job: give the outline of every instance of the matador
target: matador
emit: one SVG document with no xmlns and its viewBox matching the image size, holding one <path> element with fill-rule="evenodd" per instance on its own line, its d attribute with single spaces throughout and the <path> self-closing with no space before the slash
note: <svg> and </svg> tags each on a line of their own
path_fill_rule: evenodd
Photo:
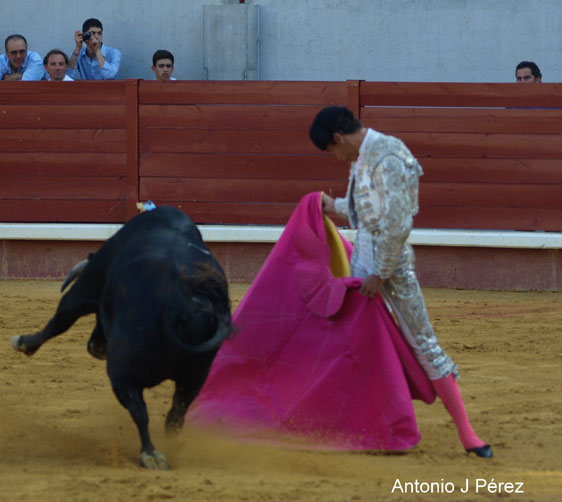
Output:
<svg viewBox="0 0 562 502">
<path fill-rule="evenodd" d="M 351 162 L 350 176 L 346 197 L 334 199 L 324 193 L 322 199 L 324 212 L 338 214 L 347 218 L 351 226 L 357 230 L 351 262 L 352 276 L 364 278 L 360 292 L 372 298 L 377 293 L 381 294 L 398 320 L 402 333 L 457 426 L 460 438 L 466 451 L 482 457 L 492 457 L 492 448 L 475 434 L 469 421 L 456 379 L 458 375 L 457 367 L 440 345 L 428 316 L 422 291 L 416 275 L 414 252 L 407 240 L 413 225 L 413 217 L 418 211 L 418 195 L 419 177 L 423 172 L 419 162 L 401 140 L 366 127 L 345 107 L 330 106 L 324 109 L 317 115 L 310 129 L 310 137 L 316 146 L 335 155 L 338 159 Z"/>
</svg>

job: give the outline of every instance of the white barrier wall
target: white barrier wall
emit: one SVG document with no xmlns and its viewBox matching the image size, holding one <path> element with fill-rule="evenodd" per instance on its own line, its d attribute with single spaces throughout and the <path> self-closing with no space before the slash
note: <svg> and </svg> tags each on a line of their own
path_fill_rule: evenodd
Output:
<svg viewBox="0 0 562 502">
<path fill-rule="evenodd" d="M 465 247 L 517 248 L 530 249 L 562 249 L 562 232 L 534 232 L 512 231 L 439 229 L 413 229 L 408 239 L 409 243 L 416 246 Z M 103 241 L 109 238 L 121 228 L 121 224 L 76 224 L 0 223 L 0 240 L 47 241 Z M 285 226 L 221 225 L 198 225 L 205 242 L 224 243 L 263 243 L 274 244 L 279 238 Z M 341 234 L 347 239 L 353 242 L 355 237 L 355 230 L 340 229 Z"/>
</svg>

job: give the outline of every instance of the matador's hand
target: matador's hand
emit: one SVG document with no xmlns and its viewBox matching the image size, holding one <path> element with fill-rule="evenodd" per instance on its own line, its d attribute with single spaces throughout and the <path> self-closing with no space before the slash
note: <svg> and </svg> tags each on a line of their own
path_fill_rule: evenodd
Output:
<svg viewBox="0 0 562 502">
<path fill-rule="evenodd" d="M 373 274 L 369 276 L 363 280 L 359 290 L 359 293 L 372 299 L 376 293 L 378 293 L 383 284 L 385 280 Z"/>
<path fill-rule="evenodd" d="M 324 193 L 322 193 L 322 207 L 323 213 L 326 213 L 331 214 L 329 213 L 335 214 L 335 202 L 333 198 L 328 195 Z"/>
</svg>

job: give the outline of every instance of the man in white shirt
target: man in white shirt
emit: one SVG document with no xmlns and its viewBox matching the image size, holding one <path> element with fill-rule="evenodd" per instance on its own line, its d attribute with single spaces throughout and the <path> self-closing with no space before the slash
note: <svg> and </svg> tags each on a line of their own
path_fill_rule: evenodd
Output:
<svg viewBox="0 0 562 502">
<path fill-rule="evenodd" d="M 152 70 L 155 74 L 156 80 L 164 80 L 162 81 L 177 80 L 171 76 L 174 70 L 174 57 L 172 53 L 166 50 L 157 50 L 154 54 L 152 60 L 153 61 Z"/>
<path fill-rule="evenodd" d="M 71 81 L 75 80 L 66 75 L 68 64 L 68 57 L 64 52 L 58 49 L 53 49 L 47 53 L 43 61 L 44 67 L 47 74 L 47 79 L 51 81 Z"/>
</svg>

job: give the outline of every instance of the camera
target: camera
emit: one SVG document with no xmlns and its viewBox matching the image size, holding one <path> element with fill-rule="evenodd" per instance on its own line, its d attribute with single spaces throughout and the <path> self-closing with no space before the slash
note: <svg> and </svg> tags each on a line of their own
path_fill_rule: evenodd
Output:
<svg viewBox="0 0 562 502">
<path fill-rule="evenodd" d="M 89 41 L 91 37 L 91 33 L 87 32 L 84 32 L 83 35 L 83 41 L 85 42 Z"/>
</svg>

